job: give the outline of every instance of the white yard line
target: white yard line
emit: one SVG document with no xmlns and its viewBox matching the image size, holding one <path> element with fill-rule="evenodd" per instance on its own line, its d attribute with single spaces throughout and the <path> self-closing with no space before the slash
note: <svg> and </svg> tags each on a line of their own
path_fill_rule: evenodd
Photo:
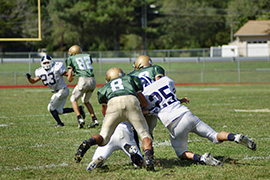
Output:
<svg viewBox="0 0 270 180">
<path fill-rule="evenodd" d="M 177 90 L 192 91 L 213 91 L 222 90 L 219 88 L 180 88 L 176 87 Z"/>
<path fill-rule="evenodd" d="M 234 109 L 235 112 L 270 112 L 270 109 L 253 109 L 249 110 L 245 109 Z"/>
</svg>

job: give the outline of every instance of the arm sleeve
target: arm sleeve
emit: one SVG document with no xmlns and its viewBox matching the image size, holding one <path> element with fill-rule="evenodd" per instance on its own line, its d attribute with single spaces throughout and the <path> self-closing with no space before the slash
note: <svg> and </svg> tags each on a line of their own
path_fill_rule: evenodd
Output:
<svg viewBox="0 0 270 180">
<path fill-rule="evenodd" d="M 103 88 L 99 89 L 99 91 L 97 92 L 98 98 L 98 102 L 101 104 L 107 104 L 107 100 L 106 96 L 102 93 Z"/>
<path fill-rule="evenodd" d="M 68 69 L 73 68 L 71 58 L 70 57 L 66 59 L 66 65 Z"/>
<path fill-rule="evenodd" d="M 64 74 L 66 71 L 66 69 L 63 63 L 61 62 L 59 62 L 59 67 L 60 65 L 59 71 L 61 75 L 65 75 Z"/>
<path fill-rule="evenodd" d="M 160 66 L 156 65 L 154 69 L 155 71 L 155 77 L 158 76 L 165 76 L 165 70 Z"/>
<path fill-rule="evenodd" d="M 143 86 L 141 81 L 138 77 L 134 76 L 131 76 L 132 80 L 133 79 L 135 86 L 135 90 L 137 93 L 143 91 Z"/>
</svg>

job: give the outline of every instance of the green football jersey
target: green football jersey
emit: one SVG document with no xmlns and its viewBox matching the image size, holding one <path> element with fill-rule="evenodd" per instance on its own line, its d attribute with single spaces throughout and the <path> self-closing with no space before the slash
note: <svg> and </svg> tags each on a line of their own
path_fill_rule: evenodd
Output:
<svg viewBox="0 0 270 180">
<path fill-rule="evenodd" d="M 76 54 L 78 55 L 74 55 L 67 58 L 66 63 L 67 68 L 72 68 L 75 75 L 81 77 L 94 77 L 93 67 L 92 66 L 92 61 L 93 63 L 91 56 L 88 54 Z"/>
<path fill-rule="evenodd" d="M 157 65 L 152 65 L 154 66 L 147 67 L 139 70 L 135 70 L 129 73 L 129 75 L 134 76 L 136 76 L 140 78 L 142 82 L 143 86 L 144 87 L 145 87 L 154 82 L 157 75 L 161 75 L 165 76 L 165 71 L 162 67 Z"/>
<path fill-rule="evenodd" d="M 125 76 L 114 79 L 107 83 L 99 89 L 97 93 L 98 95 L 98 100 L 100 104 L 107 104 L 108 101 L 112 98 L 118 96 L 129 95 L 133 95 L 137 97 L 137 92 L 142 91 L 143 87 L 141 81 L 138 77 L 134 76 L 125 75 Z"/>
</svg>

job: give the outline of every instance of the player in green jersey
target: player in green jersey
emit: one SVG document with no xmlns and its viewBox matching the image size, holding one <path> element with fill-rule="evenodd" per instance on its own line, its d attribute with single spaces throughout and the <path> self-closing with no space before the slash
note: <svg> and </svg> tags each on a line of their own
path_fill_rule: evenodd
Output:
<svg viewBox="0 0 270 180">
<path fill-rule="evenodd" d="M 133 126 L 137 132 L 142 141 L 142 146 L 144 151 L 146 168 L 147 170 L 154 171 L 154 167 L 152 149 L 152 140 L 151 136 L 149 132 L 148 126 L 142 113 L 141 108 L 146 108 L 148 104 L 145 98 L 142 93 L 143 87 L 141 82 L 139 78 L 134 76 L 127 75 L 119 68 L 115 67 L 108 70 L 106 74 L 106 79 L 107 83 L 99 89 L 98 94 L 98 100 L 101 105 L 102 103 L 102 111 L 104 118 L 100 133 L 93 136 L 89 139 L 83 141 L 77 150 L 75 157 L 76 162 L 80 162 L 82 158 L 86 152 L 91 146 L 95 145 L 104 146 L 109 142 L 110 138 L 118 124 L 124 121 L 129 121 Z"/>
<path fill-rule="evenodd" d="M 156 65 L 152 65 L 152 61 L 150 57 L 145 55 L 142 55 L 138 57 L 134 63 L 133 68 L 134 66 L 134 71 L 133 71 L 128 75 L 135 76 L 136 76 L 140 78 L 144 88 L 155 81 L 159 79 L 160 77 L 165 76 L 165 70 L 160 66 Z M 146 113 L 145 118 L 149 127 L 149 131 L 153 139 L 153 131 L 157 123 L 157 116 L 149 114 L 147 114 Z"/>
<path fill-rule="evenodd" d="M 96 86 L 96 81 L 94 76 L 92 64 L 93 62 L 91 56 L 88 54 L 82 54 L 82 50 L 78 45 L 74 45 L 69 48 L 69 56 L 66 61 L 66 63 L 68 70 L 68 80 L 70 83 L 73 79 L 73 75 L 79 76 L 78 81 L 78 82 L 71 95 L 70 100 L 72 104 L 74 111 L 76 114 L 78 121 L 78 127 L 82 129 L 85 123 L 84 118 L 85 118 L 85 114 L 80 111 L 77 100 L 81 97 L 82 102 L 84 103 L 88 110 L 92 118 L 92 122 L 89 127 L 94 127 L 99 125 L 92 106 L 89 101 L 92 94 Z"/>
</svg>

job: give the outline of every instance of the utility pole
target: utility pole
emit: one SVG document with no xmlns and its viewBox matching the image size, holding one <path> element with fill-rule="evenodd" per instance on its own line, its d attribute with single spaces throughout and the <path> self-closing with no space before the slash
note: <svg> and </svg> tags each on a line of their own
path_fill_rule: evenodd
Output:
<svg viewBox="0 0 270 180">
<path fill-rule="evenodd" d="M 143 6 L 142 7 L 142 25 L 143 33 L 142 38 L 143 36 L 142 45 L 142 54 L 146 54 L 147 47 L 146 43 L 147 45 L 147 31 L 146 33 L 147 25 L 147 5 L 146 0 L 145 1 L 145 2 Z"/>
</svg>

